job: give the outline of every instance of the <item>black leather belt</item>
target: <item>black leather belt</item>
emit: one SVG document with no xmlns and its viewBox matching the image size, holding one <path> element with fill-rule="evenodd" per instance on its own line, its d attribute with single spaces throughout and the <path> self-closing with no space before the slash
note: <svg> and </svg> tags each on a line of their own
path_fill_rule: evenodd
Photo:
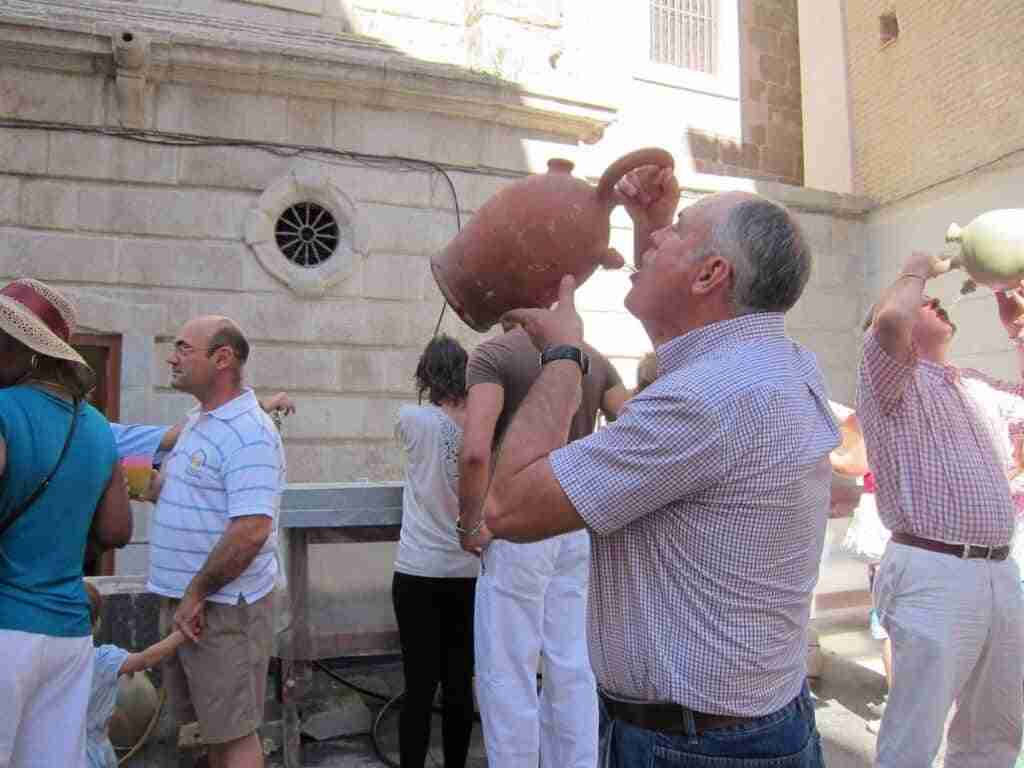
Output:
<svg viewBox="0 0 1024 768">
<path fill-rule="evenodd" d="M 687 712 L 692 716 L 695 730 L 697 734 L 708 731 L 746 723 L 759 718 L 707 714 L 690 710 L 680 705 L 668 702 L 632 702 L 613 698 L 599 690 L 599 694 L 610 717 L 642 729 L 674 734 L 687 733 L 684 718 Z"/>
<path fill-rule="evenodd" d="M 952 555 L 962 559 L 985 559 L 997 561 L 1005 560 L 1010 553 L 1010 545 L 996 546 L 987 546 L 964 544 L 954 544 L 927 539 L 912 534 L 901 532 L 894 532 L 891 538 L 893 542 L 930 551 Z"/>
</svg>

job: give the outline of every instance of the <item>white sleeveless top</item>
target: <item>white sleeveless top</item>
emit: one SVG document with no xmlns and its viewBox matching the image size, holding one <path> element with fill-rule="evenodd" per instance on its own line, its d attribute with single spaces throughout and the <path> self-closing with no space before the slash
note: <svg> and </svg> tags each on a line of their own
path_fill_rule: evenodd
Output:
<svg viewBox="0 0 1024 768">
<path fill-rule="evenodd" d="M 479 559 L 461 549 L 455 524 L 458 512 L 459 452 L 462 440 L 462 431 L 441 409 L 433 405 L 419 406 L 405 405 L 399 411 L 395 434 L 406 455 L 402 526 L 395 562 L 395 570 L 404 574 L 427 577 L 474 578 L 478 575 Z"/>
</svg>

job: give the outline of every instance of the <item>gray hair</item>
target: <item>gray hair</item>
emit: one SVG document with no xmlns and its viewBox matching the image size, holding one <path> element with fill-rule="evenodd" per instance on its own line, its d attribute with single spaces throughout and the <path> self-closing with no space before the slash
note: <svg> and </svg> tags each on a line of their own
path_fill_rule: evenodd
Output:
<svg viewBox="0 0 1024 768">
<path fill-rule="evenodd" d="M 759 312 L 786 312 L 798 301 L 809 278 L 812 258 L 799 227 L 784 207 L 764 199 L 754 199 L 741 202 L 732 207 L 724 220 L 713 226 L 708 250 L 729 259 L 734 271 L 732 302 L 737 316 Z"/>
</svg>

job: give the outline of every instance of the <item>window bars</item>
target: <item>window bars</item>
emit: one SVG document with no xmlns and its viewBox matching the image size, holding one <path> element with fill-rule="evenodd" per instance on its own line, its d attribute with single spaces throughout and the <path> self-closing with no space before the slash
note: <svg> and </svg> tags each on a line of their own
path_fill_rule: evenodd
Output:
<svg viewBox="0 0 1024 768">
<path fill-rule="evenodd" d="M 650 0 L 650 59 L 654 62 L 710 74 L 715 73 L 716 25 L 716 0 Z"/>
</svg>

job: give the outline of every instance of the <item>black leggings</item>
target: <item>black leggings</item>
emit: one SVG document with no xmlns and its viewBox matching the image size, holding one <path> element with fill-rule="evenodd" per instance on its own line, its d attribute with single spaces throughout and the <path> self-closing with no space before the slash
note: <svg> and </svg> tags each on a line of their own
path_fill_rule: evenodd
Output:
<svg viewBox="0 0 1024 768">
<path fill-rule="evenodd" d="M 395 572 L 392 587 L 393 602 L 399 629 L 406 692 L 400 715 L 399 734 L 401 768 L 423 768 L 429 744 L 432 705 L 438 683 L 442 685 L 442 737 L 445 768 L 465 768 L 474 715 L 472 681 L 474 668 L 473 639 L 475 578 L 428 578 Z"/>
</svg>

